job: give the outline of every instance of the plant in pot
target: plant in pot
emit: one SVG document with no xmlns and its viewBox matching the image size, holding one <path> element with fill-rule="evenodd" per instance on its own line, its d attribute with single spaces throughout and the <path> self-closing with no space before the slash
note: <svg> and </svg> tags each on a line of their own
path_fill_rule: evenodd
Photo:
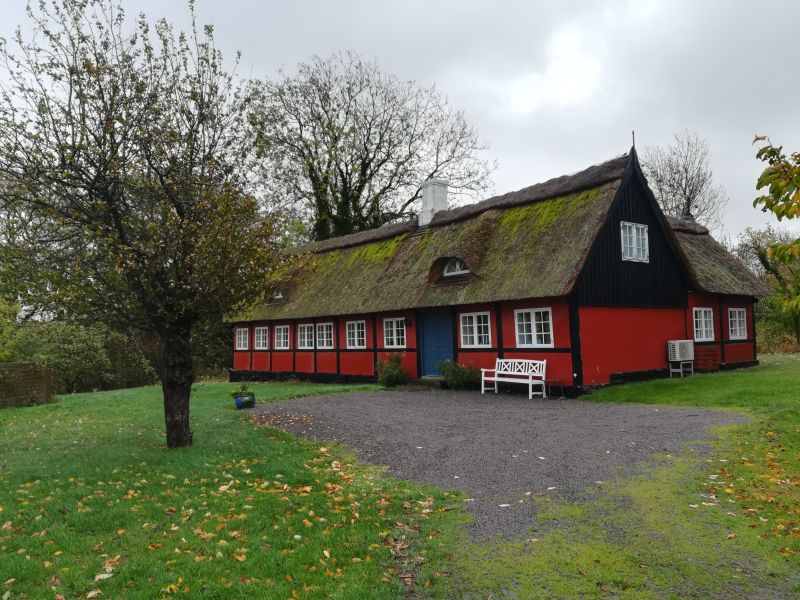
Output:
<svg viewBox="0 0 800 600">
<path fill-rule="evenodd" d="M 236 409 L 251 408 L 255 406 L 256 401 L 256 397 L 254 392 L 250 390 L 246 384 L 242 384 L 230 392 L 230 396 L 235 402 Z"/>
</svg>

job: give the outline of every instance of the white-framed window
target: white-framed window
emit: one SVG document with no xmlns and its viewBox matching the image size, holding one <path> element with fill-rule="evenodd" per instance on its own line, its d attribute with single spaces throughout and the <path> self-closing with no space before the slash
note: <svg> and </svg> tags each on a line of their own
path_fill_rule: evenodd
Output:
<svg viewBox="0 0 800 600">
<path fill-rule="evenodd" d="M 461 346 L 465 348 L 487 347 L 491 347 L 491 337 L 490 316 L 489 312 L 479 312 L 477 313 L 464 313 L 460 315 L 461 331 Z"/>
<path fill-rule="evenodd" d="M 742 340 L 747 338 L 746 308 L 729 308 L 728 312 L 729 332 L 729 338 L 732 340 Z"/>
<path fill-rule="evenodd" d="M 383 320 L 384 338 L 384 348 L 406 348 L 406 325 L 405 318 L 387 318 Z"/>
<path fill-rule="evenodd" d="M 451 258 L 446 264 L 443 273 L 444 277 L 463 275 L 469 274 L 469 270 L 463 260 L 456 258 Z"/>
<path fill-rule="evenodd" d="M 714 341 L 713 309 L 704 307 L 700 307 L 693 310 L 694 322 L 694 339 L 699 342 L 706 341 Z"/>
<path fill-rule="evenodd" d="M 254 329 L 254 350 L 267 350 L 269 347 L 269 328 L 266 326 L 259 326 Z"/>
<path fill-rule="evenodd" d="M 538 309 L 523 309 L 515 310 L 516 342 L 516 347 L 554 347 L 553 339 L 552 312 L 550 308 L 540 308 Z"/>
<path fill-rule="evenodd" d="M 274 349 L 279 350 L 287 350 L 290 346 L 289 342 L 290 338 L 289 325 L 280 325 L 274 327 L 274 332 L 275 338 L 274 345 Z"/>
<path fill-rule="evenodd" d="M 235 339 L 235 350 L 240 351 L 247 351 L 249 348 L 249 332 L 248 328 L 236 328 Z"/>
<path fill-rule="evenodd" d="M 643 262 L 649 262 L 649 252 L 648 229 L 647 225 L 621 221 L 621 228 L 622 259 L 626 261 Z"/>
<path fill-rule="evenodd" d="M 299 324 L 297 327 L 298 334 L 297 348 L 306 350 L 310 349 L 314 349 L 314 330 L 315 332 L 314 324 Z"/>
<path fill-rule="evenodd" d="M 365 321 L 348 321 L 346 324 L 346 345 L 347 349 L 362 349 L 366 348 L 366 334 Z"/>
<path fill-rule="evenodd" d="M 316 326 L 316 331 L 317 349 L 334 349 L 333 334 L 333 323 L 327 322 L 329 323 L 318 323 Z"/>
</svg>

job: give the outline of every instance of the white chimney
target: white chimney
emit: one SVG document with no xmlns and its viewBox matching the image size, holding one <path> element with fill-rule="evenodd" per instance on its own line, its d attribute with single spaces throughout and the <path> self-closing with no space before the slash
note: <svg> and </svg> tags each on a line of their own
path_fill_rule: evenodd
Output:
<svg viewBox="0 0 800 600">
<path fill-rule="evenodd" d="M 429 224 L 436 213 L 442 210 L 447 210 L 448 206 L 448 181 L 441 179 L 433 178 L 425 181 L 421 186 L 422 196 L 422 207 L 418 219 L 418 226 L 425 226 Z"/>
</svg>

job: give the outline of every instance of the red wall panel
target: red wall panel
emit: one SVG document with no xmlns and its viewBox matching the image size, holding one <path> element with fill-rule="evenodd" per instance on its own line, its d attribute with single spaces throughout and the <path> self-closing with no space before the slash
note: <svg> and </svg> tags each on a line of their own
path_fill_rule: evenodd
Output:
<svg viewBox="0 0 800 600">
<path fill-rule="evenodd" d="M 477 368 L 494 368 L 498 356 L 496 352 L 459 352 L 456 361 L 464 365 L 473 366 Z"/>
<path fill-rule="evenodd" d="M 404 317 L 406 320 L 406 348 L 415 349 L 417 345 L 416 338 L 416 330 L 417 324 L 411 311 L 387 313 L 377 315 L 376 323 L 377 325 L 377 341 L 379 349 L 384 348 L 383 318 L 397 318 Z"/>
<path fill-rule="evenodd" d="M 477 305 L 459 306 L 456 312 L 456 343 L 458 348 L 462 348 L 461 339 L 461 315 L 467 313 L 472 313 L 489 312 L 489 317 L 491 347 L 496 348 L 498 344 L 498 334 L 496 326 L 496 312 L 493 305 L 483 304 Z M 462 359 L 457 360 L 463 364 L 474 364 L 472 363 L 465 363 Z M 466 356 L 466 354 L 462 354 L 459 356 Z M 492 360 L 492 367 L 494 364 L 494 360 Z M 504 339 L 504 344 L 508 343 Z"/>
<path fill-rule="evenodd" d="M 378 360 L 384 361 L 392 354 L 401 354 L 401 363 L 403 367 L 409 374 L 409 378 L 414 379 L 418 378 L 416 354 L 415 352 L 392 352 L 378 351 Z"/>
<path fill-rule="evenodd" d="M 570 348 L 569 317 L 569 309 L 567 301 L 562 298 L 544 299 L 503 303 L 501 310 L 503 330 L 504 348 L 516 348 L 516 333 L 515 310 L 526 309 L 551 308 L 553 331 L 553 342 L 555 348 Z"/>
<path fill-rule="evenodd" d="M 250 352 L 234 352 L 233 361 L 233 366 L 234 370 L 250 370 Z"/>
<path fill-rule="evenodd" d="M 336 374 L 337 368 L 336 352 L 324 351 L 318 351 L 316 358 L 316 372 L 321 373 Z"/>
<path fill-rule="evenodd" d="M 699 371 L 710 370 L 715 370 L 718 368 L 721 361 L 721 352 L 720 345 L 716 344 L 707 344 L 699 345 L 695 344 L 695 369 Z"/>
<path fill-rule="evenodd" d="M 295 371 L 305 373 L 314 373 L 314 352 L 298 351 L 295 358 Z"/>
<path fill-rule="evenodd" d="M 292 352 L 273 352 L 272 357 L 272 371 L 277 372 L 289 372 L 293 371 L 292 356 Z"/>
<path fill-rule="evenodd" d="M 372 352 L 344 352 L 340 354 L 340 373 L 350 375 L 365 375 L 370 376 L 374 375 L 374 356 Z"/>
<path fill-rule="evenodd" d="M 734 343 L 726 344 L 725 349 L 725 359 L 726 363 L 737 363 L 753 361 L 755 358 L 753 346 L 752 342 L 745 342 L 743 343 Z"/>
<path fill-rule="evenodd" d="M 557 352 L 543 353 L 518 351 L 516 352 L 506 352 L 504 357 L 509 358 L 540 360 L 547 360 L 546 369 L 546 380 L 556 380 L 560 385 L 569 386 L 573 384 L 573 378 L 572 357 L 570 352 Z"/>
<path fill-rule="evenodd" d="M 251 369 L 255 371 L 270 371 L 270 359 L 269 352 L 258 351 L 253 353 L 252 358 L 252 364 Z"/>
<path fill-rule="evenodd" d="M 349 321 L 364 321 L 365 325 L 366 349 L 370 349 L 373 347 L 372 318 L 371 316 L 358 315 L 352 315 L 348 316 L 343 316 L 339 317 L 338 337 L 338 347 L 341 349 L 347 349 L 346 323 Z"/>
<path fill-rule="evenodd" d="M 599 307 L 580 307 L 579 314 L 584 383 L 592 385 L 609 383 L 611 374 L 644 371 L 667 368 L 667 341 L 673 339 L 683 339 L 685 335 L 684 311 L 680 309 L 617 308 Z"/>
</svg>

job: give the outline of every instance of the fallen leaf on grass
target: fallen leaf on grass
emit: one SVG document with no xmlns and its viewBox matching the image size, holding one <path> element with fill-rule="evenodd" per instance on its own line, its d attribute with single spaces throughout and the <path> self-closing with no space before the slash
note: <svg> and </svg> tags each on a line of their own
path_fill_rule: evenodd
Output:
<svg viewBox="0 0 800 600">
<path fill-rule="evenodd" d="M 109 579 L 113 577 L 113 573 L 101 573 L 95 575 L 94 580 L 95 582 L 102 581 Z"/>
<path fill-rule="evenodd" d="M 96 589 L 91 591 L 86 594 L 86 598 L 89 599 L 97 598 L 102 595 L 102 591 L 98 589 Z"/>
</svg>

